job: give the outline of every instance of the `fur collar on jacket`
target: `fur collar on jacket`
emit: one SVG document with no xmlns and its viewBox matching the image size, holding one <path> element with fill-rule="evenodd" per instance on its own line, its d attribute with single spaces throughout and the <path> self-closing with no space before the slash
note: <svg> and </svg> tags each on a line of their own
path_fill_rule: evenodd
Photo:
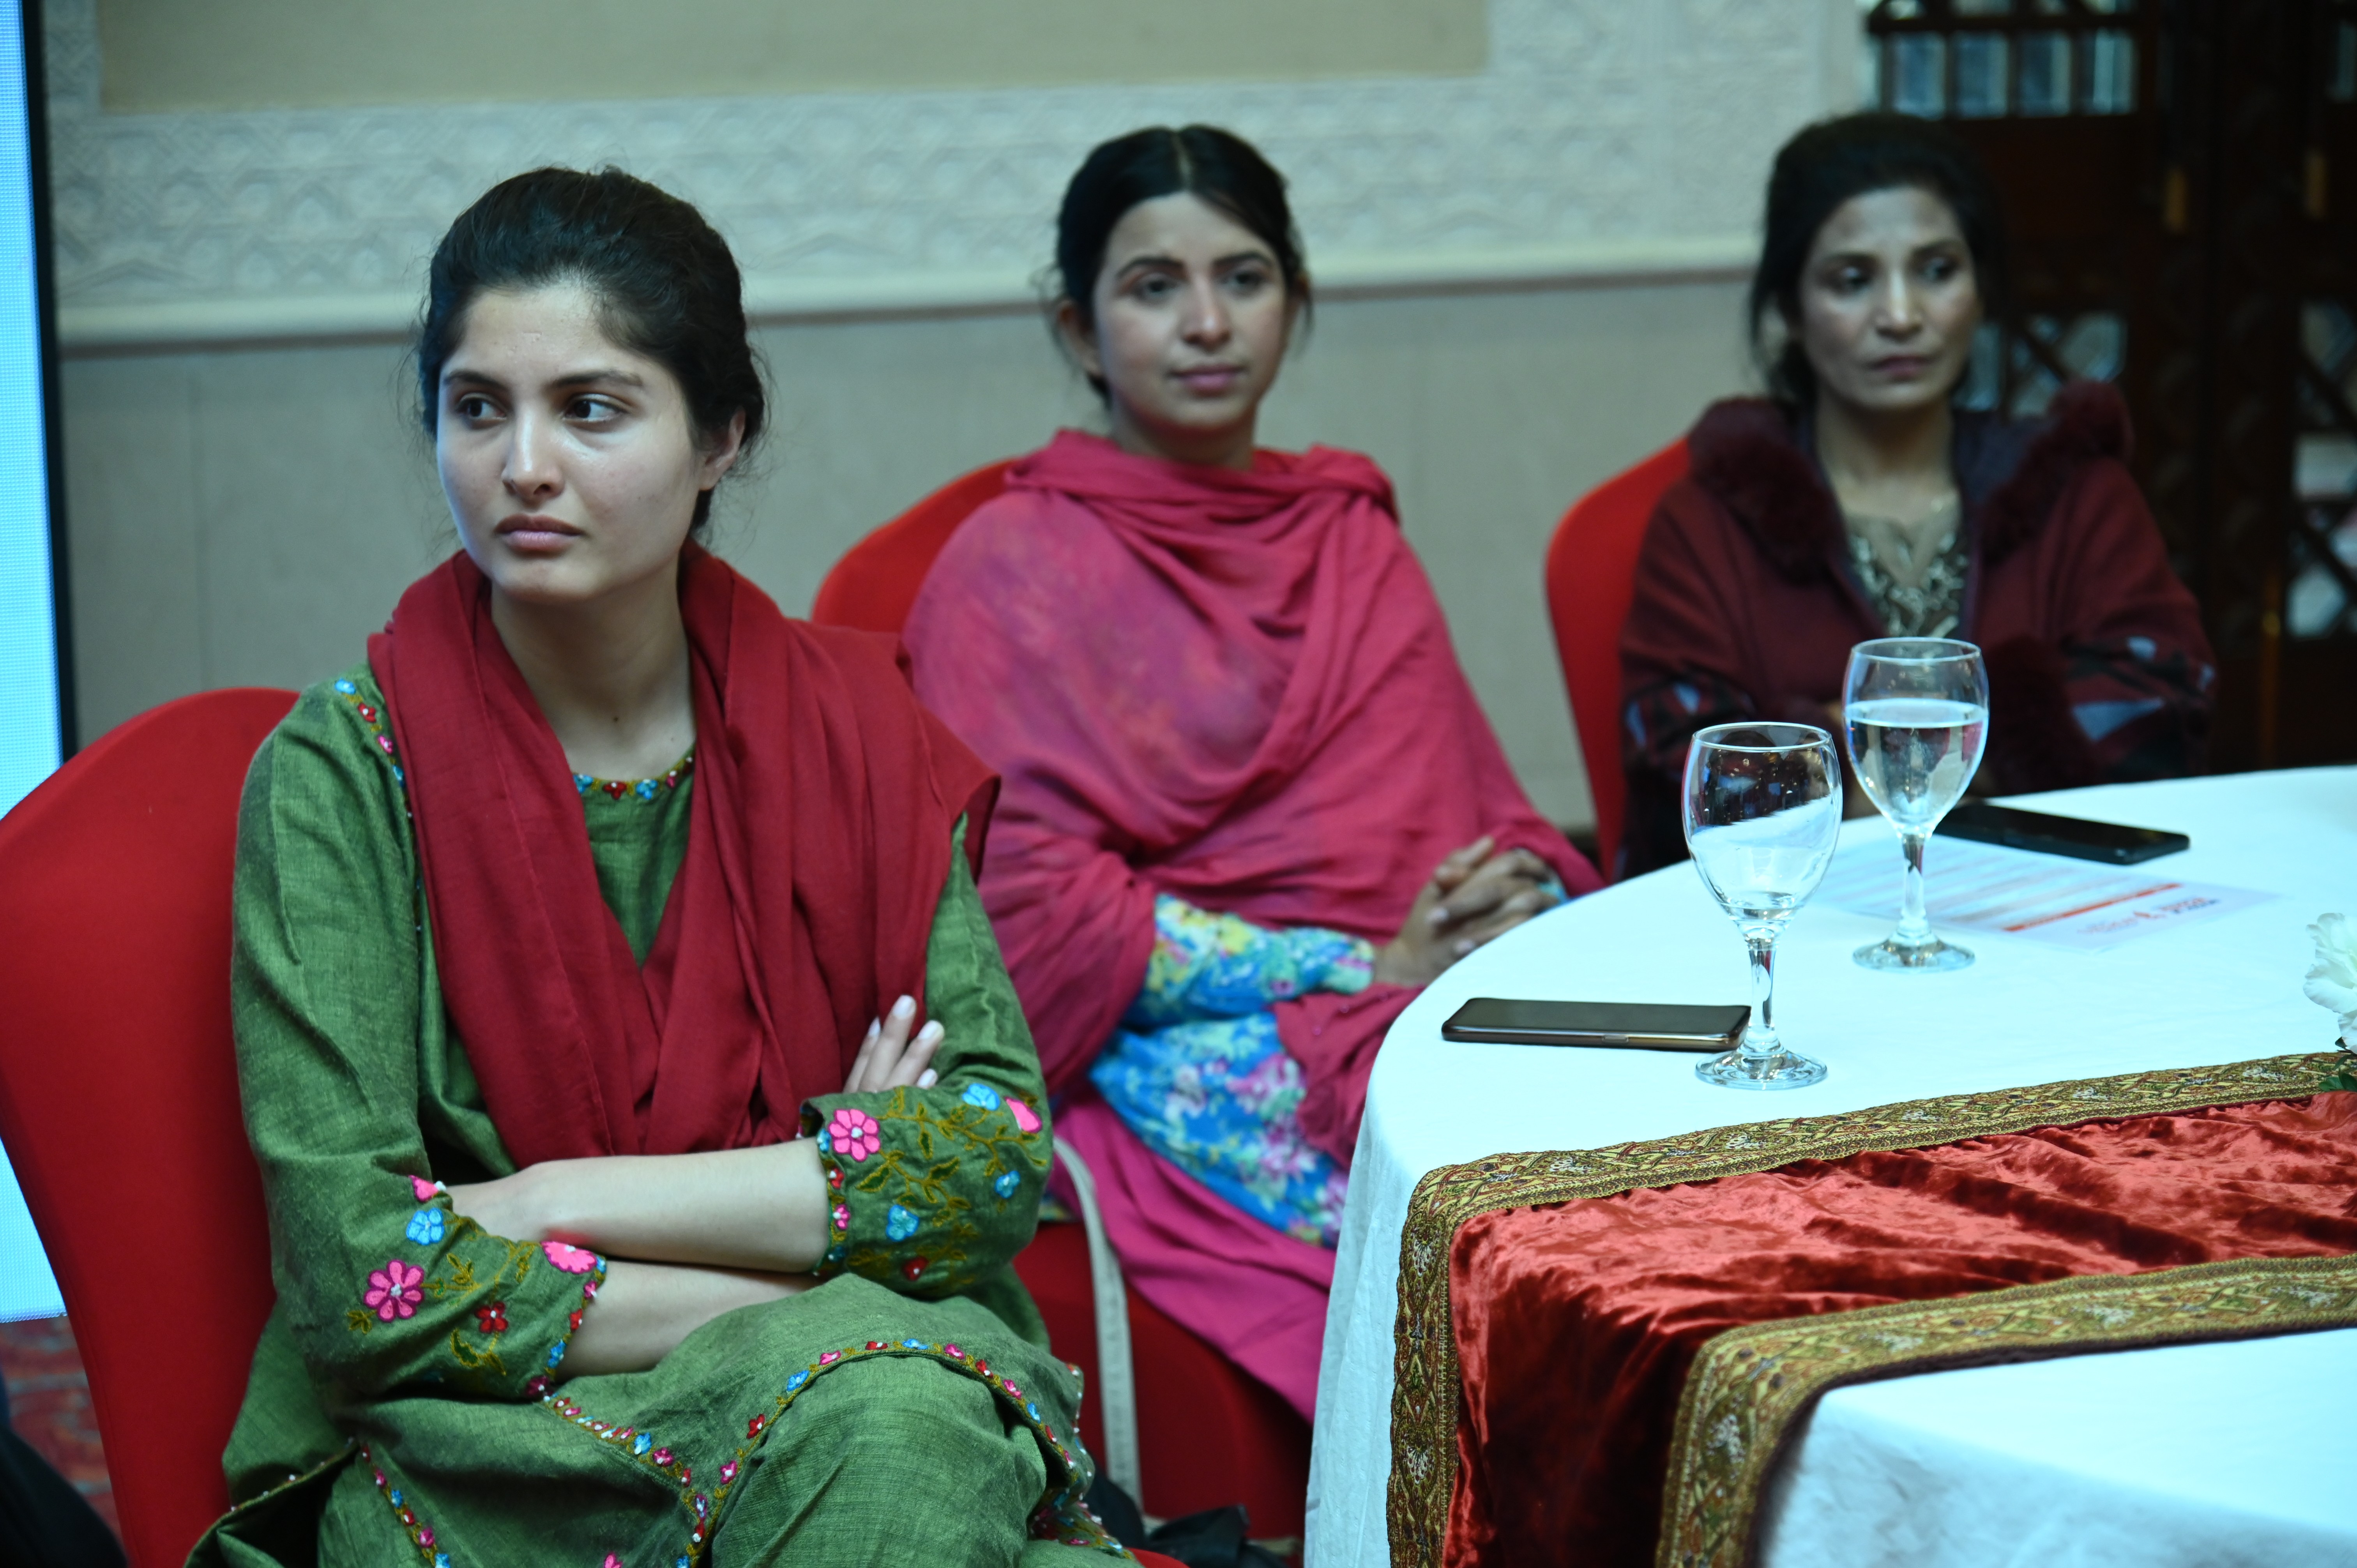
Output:
<svg viewBox="0 0 2357 1568">
<path fill-rule="evenodd" d="M 2131 447 L 2126 404 L 2115 386 L 2079 381 L 2061 389 L 2042 419 L 2020 424 L 1962 411 L 1956 416 L 1954 456 L 1961 494 L 1985 566 L 2001 559 L 2039 533 L 2068 483 L 2086 463 L 2105 457 L 2125 461 Z M 1841 557 L 1846 529 L 1838 506 L 1800 428 L 1781 406 L 1766 399 L 1729 399 L 1712 404 L 1688 435 L 1691 471 L 1695 481 L 1747 525 L 1781 574 L 1804 580 Z"/>
</svg>

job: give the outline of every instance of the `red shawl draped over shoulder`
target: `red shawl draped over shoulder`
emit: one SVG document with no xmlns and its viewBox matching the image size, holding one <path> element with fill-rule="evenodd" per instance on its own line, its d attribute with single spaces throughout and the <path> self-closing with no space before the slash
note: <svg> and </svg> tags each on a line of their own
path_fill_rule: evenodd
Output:
<svg viewBox="0 0 2357 1568">
<path fill-rule="evenodd" d="M 976 865 L 996 781 L 968 749 L 917 704 L 891 639 L 787 620 L 764 593 L 693 544 L 680 564 L 697 737 L 689 843 L 643 970 L 599 892 L 577 789 L 561 746 L 492 623 L 488 579 L 461 553 L 411 586 L 369 650 L 406 775 L 442 991 L 500 1134 L 518 1164 L 608 1154 L 660 1154 L 762 1144 L 794 1137 L 802 1100 L 839 1090 L 868 1023 L 902 993 L 921 998 L 927 942 L 961 812 Z"/>
<path fill-rule="evenodd" d="M 907 628 L 920 697 L 1005 777 L 993 870 L 981 886 L 1054 1090 L 1081 1078 L 1144 983 L 1158 892 L 1271 927 L 1325 927 L 1387 942 L 1444 855 L 1486 833 L 1539 854 L 1577 895 L 1599 885 L 1594 871 L 1528 803 L 1458 664 L 1437 599 L 1400 532 L 1389 479 L 1365 456 L 1319 446 L 1298 456 L 1263 451 L 1247 473 L 1129 456 L 1104 439 L 1068 430 L 1010 471 L 1007 492 L 964 522 L 932 567 Z M 1317 995 L 1277 1007 L 1280 1036 L 1310 1079 L 1302 1118 L 1313 1141 L 1349 1160 L 1376 1045 L 1413 993 L 1382 986 L 1358 998 Z"/>
</svg>

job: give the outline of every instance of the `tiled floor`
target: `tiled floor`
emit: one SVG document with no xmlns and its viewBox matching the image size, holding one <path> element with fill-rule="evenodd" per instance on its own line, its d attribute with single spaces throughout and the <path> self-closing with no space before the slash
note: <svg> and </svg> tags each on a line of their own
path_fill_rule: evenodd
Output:
<svg viewBox="0 0 2357 1568">
<path fill-rule="evenodd" d="M 22 1437 L 62 1473 L 83 1494 L 112 1528 L 118 1524 L 109 1476 L 83 1369 L 67 1319 L 59 1317 L 0 1323 L 0 1375 L 5 1379 L 12 1425 Z"/>
</svg>

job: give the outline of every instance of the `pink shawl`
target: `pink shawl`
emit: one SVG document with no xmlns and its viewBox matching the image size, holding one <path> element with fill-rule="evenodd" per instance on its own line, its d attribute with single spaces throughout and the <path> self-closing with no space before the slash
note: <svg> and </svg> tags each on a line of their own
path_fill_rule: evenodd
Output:
<svg viewBox="0 0 2357 1568">
<path fill-rule="evenodd" d="M 1081 1079 L 1144 982 L 1157 892 L 1274 927 L 1318 926 L 1388 941 L 1442 856 L 1486 832 L 1542 855 L 1577 895 L 1599 886 L 1596 873 L 1527 802 L 1458 664 L 1437 602 L 1399 530 L 1389 480 L 1366 456 L 1318 446 L 1298 456 L 1262 451 L 1249 474 L 1125 455 L 1107 440 L 1068 430 L 1010 471 L 1007 494 L 976 510 L 934 564 L 905 628 L 920 699 L 1005 779 L 982 890 L 1054 1090 Z M 1387 985 L 1351 999 L 1320 994 L 1277 1007 L 1280 1035 L 1310 1082 L 1302 1117 L 1312 1140 L 1348 1161 L 1376 1047 L 1413 992 Z"/>
</svg>

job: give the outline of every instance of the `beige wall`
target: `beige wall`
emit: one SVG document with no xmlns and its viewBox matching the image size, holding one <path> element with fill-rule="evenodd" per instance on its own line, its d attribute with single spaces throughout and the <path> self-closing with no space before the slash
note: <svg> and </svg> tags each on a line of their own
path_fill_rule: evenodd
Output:
<svg viewBox="0 0 2357 1568">
<path fill-rule="evenodd" d="M 239 682 L 299 686 L 352 662 L 403 587 L 450 545 L 426 450 L 410 423 L 399 348 L 359 346 L 70 360 L 64 373 L 79 703 L 85 740 L 151 704 L 195 690 Z M 1264 439 L 1290 447 L 1318 441 L 1370 451 L 1395 478 L 1406 529 L 1437 585 L 1470 678 L 1535 801 L 1559 822 L 1585 823 L 1591 811 L 1545 618 L 1539 568 L 1553 522 L 1574 495 L 1675 436 L 1706 400 L 1740 385 L 1737 285 L 1682 283 L 1330 302 L 1268 405 Z M 865 532 L 963 469 L 1037 446 L 1057 424 L 1089 418 L 1092 403 L 1054 356 L 1035 317 L 1003 315 L 773 328 L 762 337 L 776 384 L 775 425 L 758 473 L 720 507 L 715 542 L 796 614 L 804 610 L 829 564 Z"/>
<path fill-rule="evenodd" d="M 130 112 L 655 98 L 1079 83 L 1302 80 L 1478 71 L 1487 55 L 1487 0 L 98 0 L 104 108 Z"/>
</svg>

